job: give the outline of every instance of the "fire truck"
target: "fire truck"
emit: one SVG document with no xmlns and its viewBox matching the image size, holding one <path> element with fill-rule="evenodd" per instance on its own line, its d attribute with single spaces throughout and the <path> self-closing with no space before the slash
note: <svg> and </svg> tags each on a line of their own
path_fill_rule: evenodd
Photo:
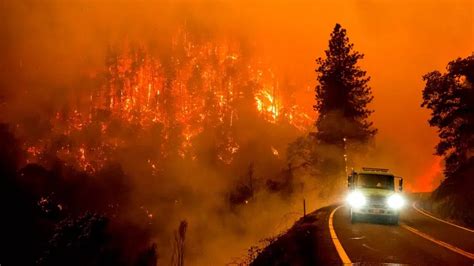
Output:
<svg viewBox="0 0 474 266">
<path fill-rule="evenodd" d="M 348 184 L 349 192 L 346 199 L 350 209 L 351 222 L 355 223 L 363 219 L 370 218 L 381 218 L 392 224 L 398 224 L 400 212 L 405 204 L 405 200 L 402 195 L 403 185 L 403 178 L 397 177 L 387 169 L 363 167 L 361 171 L 352 171 L 348 178 Z"/>
</svg>

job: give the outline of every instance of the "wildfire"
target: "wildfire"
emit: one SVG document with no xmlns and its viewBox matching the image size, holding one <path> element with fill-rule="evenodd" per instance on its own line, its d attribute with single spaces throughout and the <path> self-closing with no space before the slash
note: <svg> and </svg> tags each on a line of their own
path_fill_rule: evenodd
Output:
<svg viewBox="0 0 474 266">
<path fill-rule="evenodd" d="M 154 215 L 149 209 L 144 206 L 140 206 L 140 208 L 144 213 L 147 220 L 148 218 L 148 223 L 151 224 L 154 217 Z"/>
<path fill-rule="evenodd" d="M 38 157 L 41 153 L 41 150 L 34 146 L 31 146 L 27 148 L 27 154 L 28 152 L 30 156 L 34 158 Z"/>
<path fill-rule="evenodd" d="M 78 143 L 68 141 L 57 147 L 47 140 L 41 140 L 27 148 L 31 158 L 36 158 L 46 149 L 56 148 L 56 155 L 63 160 L 76 163 L 79 168 L 88 171 L 94 171 L 101 168 L 111 151 L 119 149 L 126 141 L 115 133 L 118 120 L 124 127 L 128 125 L 145 131 L 160 128 L 155 137 L 164 139 L 160 144 L 161 155 L 147 161 L 154 172 L 158 168 L 157 160 L 168 156 L 169 146 L 176 147 L 179 157 L 195 159 L 194 144 L 196 136 L 211 128 L 219 128 L 222 132 L 220 141 L 218 159 L 227 164 L 232 162 L 234 154 L 238 152 L 239 146 L 231 133 L 235 123 L 246 109 L 254 109 L 264 121 L 275 124 L 284 119 L 297 129 L 304 130 L 312 123 L 309 115 L 301 111 L 297 105 L 285 106 L 281 98 L 279 84 L 271 70 L 251 60 L 244 60 L 236 44 L 227 42 L 193 42 L 184 31 L 180 30 L 172 39 L 172 55 L 169 62 L 164 63 L 141 47 L 128 47 L 110 51 L 106 59 L 106 65 L 103 75 L 93 75 L 102 78 L 102 86 L 91 90 L 82 99 L 72 99 L 71 102 L 84 103 L 72 108 L 73 112 L 59 111 L 51 119 L 53 135 L 71 137 L 90 132 L 94 137 Z M 278 157 L 278 151 L 272 147 L 273 154 Z"/>
<path fill-rule="evenodd" d="M 424 192 L 428 191 L 433 191 L 442 179 L 442 157 L 435 157 L 427 169 L 425 169 L 422 175 L 416 177 L 414 180 L 416 180 L 409 191 Z"/>
<path fill-rule="evenodd" d="M 274 156 L 279 157 L 279 153 L 277 149 L 275 149 L 272 145 L 271 149 Z"/>
<path fill-rule="evenodd" d="M 261 116 L 265 117 L 269 122 L 276 123 L 280 113 L 279 112 L 278 104 L 276 99 L 274 95 L 274 93 L 275 88 L 269 88 L 274 91 L 270 93 L 268 88 L 263 88 L 262 90 L 257 92 L 255 98 L 255 99 L 257 106 L 257 110 L 263 115 Z M 291 122 L 291 117 L 290 120 Z"/>
</svg>

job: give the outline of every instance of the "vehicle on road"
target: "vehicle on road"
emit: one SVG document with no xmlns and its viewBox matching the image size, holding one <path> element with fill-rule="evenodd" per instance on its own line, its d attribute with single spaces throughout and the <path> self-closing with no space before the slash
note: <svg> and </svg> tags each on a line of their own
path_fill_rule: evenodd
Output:
<svg viewBox="0 0 474 266">
<path fill-rule="evenodd" d="M 398 224 L 400 212 L 405 204 L 405 200 L 401 193 L 403 189 L 403 179 L 392 174 L 388 169 L 374 168 L 363 167 L 361 171 L 353 171 L 348 177 L 348 181 L 349 193 L 347 197 L 347 202 L 350 206 L 351 222 L 354 223 L 364 218 L 381 218 L 385 219 L 392 224 Z"/>
</svg>

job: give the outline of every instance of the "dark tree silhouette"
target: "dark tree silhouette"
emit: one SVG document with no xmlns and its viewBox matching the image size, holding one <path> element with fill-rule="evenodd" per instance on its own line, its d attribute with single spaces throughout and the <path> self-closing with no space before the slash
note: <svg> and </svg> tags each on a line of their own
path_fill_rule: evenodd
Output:
<svg viewBox="0 0 474 266">
<path fill-rule="evenodd" d="M 117 228 L 117 223 L 115 226 L 111 225 L 113 221 L 105 215 L 89 212 L 87 212 L 82 215 L 72 218 L 67 218 L 58 223 L 54 233 L 48 243 L 47 248 L 41 257 L 38 259 L 37 264 L 42 265 L 135 265 L 152 266 L 156 265 L 158 257 L 155 244 L 145 248 L 139 238 L 140 232 L 131 227 Z M 130 238 L 133 245 L 127 244 L 124 238 L 127 235 L 116 230 L 134 230 L 126 237 Z"/>
<path fill-rule="evenodd" d="M 316 124 L 318 131 L 317 135 L 319 140 L 329 144 L 344 145 L 344 138 L 348 141 L 353 141 L 366 143 L 375 135 L 376 131 L 372 126 L 372 122 L 368 122 L 368 117 L 373 112 L 366 107 L 372 100 L 371 89 L 368 85 L 369 77 L 366 76 L 366 71 L 363 71 L 357 64 L 359 60 L 363 58 L 363 54 L 353 50 L 353 44 L 349 42 L 346 31 L 337 23 L 331 35 L 329 43 L 329 48 L 325 52 L 326 58 L 318 58 L 316 61 L 319 67 L 316 69 L 318 84 L 315 89 L 316 95 L 316 104 L 314 108 L 319 114 Z"/>
<path fill-rule="evenodd" d="M 175 231 L 174 235 L 175 235 L 174 251 L 173 252 L 172 261 L 171 265 L 176 266 L 182 266 L 184 265 L 185 253 L 185 238 L 188 224 L 186 220 L 184 220 L 180 222 L 180 223 L 178 231 Z"/>
<path fill-rule="evenodd" d="M 422 106 L 431 110 L 430 125 L 438 128 L 438 133 L 440 140 L 436 148 L 436 154 L 444 157 L 445 167 L 444 173 L 446 178 L 432 194 L 431 200 L 435 203 L 430 207 L 436 212 L 442 216 L 461 221 L 469 226 L 474 226 L 474 212 L 472 208 L 474 201 L 474 195 L 471 190 L 474 184 L 474 143 L 474 54 L 464 59 L 458 58 L 448 64 L 446 74 L 435 70 L 422 77 L 426 83 L 423 93 L 423 101 Z"/>
<path fill-rule="evenodd" d="M 60 222 L 52 238 L 49 242 L 48 249 L 38 262 L 41 265 L 110 265 L 117 264 L 117 256 L 112 250 L 105 250 L 102 248 L 107 241 L 107 237 L 105 233 L 105 229 L 108 221 L 106 217 L 91 213 L 88 213 L 76 219 L 66 219 Z"/>
<path fill-rule="evenodd" d="M 422 107 L 426 107 L 432 111 L 429 123 L 432 126 L 438 128 L 438 134 L 440 141 L 436 147 L 436 154 L 445 157 L 445 174 L 447 178 L 456 178 L 456 174 L 473 160 L 474 138 L 474 54 L 464 59 L 459 58 L 449 63 L 447 67 L 447 73 L 442 74 L 438 71 L 430 72 L 422 77 L 426 83 L 423 93 L 423 100 Z"/>
<path fill-rule="evenodd" d="M 363 54 L 353 50 L 353 44 L 349 42 L 346 31 L 337 23 L 330 36 L 329 47 L 325 52 L 325 58 L 318 58 L 316 62 L 318 66 L 316 70 L 318 84 L 315 89 L 316 97 L 316 104 L 314 108 L 319 114 L 316 124 L 317 131 L 316 135 L 321 157 L 317 167 L 322 174 L 327 177 L 333 177 L 342 176 L 347 167 L 346 162 L 346 149 L 349 145 L 353 147 L 362 147 L 371 141 L 376 132 L 368 118 L 373 111 L 368 109 L 367 105 L 373 100 L 371 89 L 368 85 L 370 78 L 357 64 L 359 60 L 363 58 Z"/>
<path fill-rule="evenodd" d="M 32 265 L 37 254 L 37 247 L 40 241 L 37 239 L 43 236 L 43 232 L 37 222 L 37 216 L 31 195 L 26 192 L 16 179 L 16 172 L 22 158 L 21 144 L 10 131 L 7 124 L 0 123 L 0 207 L 2 211 L 2 218 L 0 222 L 0 260 L 2 264 L 17 265 Z"/>
</svg>

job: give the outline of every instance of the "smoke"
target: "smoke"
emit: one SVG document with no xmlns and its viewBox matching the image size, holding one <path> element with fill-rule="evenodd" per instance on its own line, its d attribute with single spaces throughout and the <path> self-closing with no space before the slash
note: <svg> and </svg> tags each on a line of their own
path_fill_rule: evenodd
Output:
<svg viewBox="0 0 474 266">
<path fill-rule="evenodd" d="M 111 48 L 137 45 L 143 47 L 151 58 L 159 59 L 165 64 L 174 53 L 171 42 L 178 29 L 184 29 L 198 42 L 238 44 L 241 57 L 271 68 L 285 101 L 290 101 L 289 93 L 302 111 L 313 118 L 315 64 L 313 59 L 323 55 L 331 29 L 337 21 L 347 28 L 349 37 L 357 50 L 366 54 L 361 66 L 370 74 L 375 101 L 370 108 L 375 110 L 372 119 L 379 130 L 373 155 L 353 159 L 355 166 L 387 167 L 404 178 L 408 187 L 414 191 L 432 189 L 440 178 L 439 159 L 433 156 L 433 147 L 437 141 L 435 133 L 427 124 L 428 113 L 420 108 L 422 83 L 421 76 L 428 71 L 443 68 L 451 59 L 471 53 L 474 33 L 472 1 L 340 1 L 265 1 L 257 3 L 249 1 L 1 1 L 0 6 L 0 36 L 0 120 L 12 124 L 18 136 L 27 141 L 42 139 L 51 134 L 53 119 L 58 111 L 77 106 L 80 111 L 87 103 L 83 96 L 102 84 L 105 60 Z M 132 178 L 130 206 L 145 206 L 156 224 L 156 239 L 160 254 L 171 254 L 172 233 L 183 218 L 189 222 L 185 257 L 194 265 L 204 265 L 226 262 L 236 254 L 245 253 L 245 247 L 263 237 L 277 233 L 301 213 L 303 197 L 307 199 L 308 209 L 320 207 L 332 199 L 332 195 L 319 191 L 321 184 L 295 169 L 293 184 L 304 184 L 302 189 L 288 197 L 269 192 L 265 182 L 279 175 L 286 167 L 285 156 L 286 145 L 303 133 L 291 128 L 275 128 L 271 124 L 255 125 L 245 115 L 242 119 L 239 132 L 234 132 L 246 146 L 241 148 L 231 170 L 214 166 L 212 161 L 186 161 L 171 159 L 161 166 L 159 178 L 152 178 L 154 171 L 143 157 L 154 155 L 150 147 L 162 147 L 156 137 L 163 129 L 157 128 L 137 137 L 136 131 L 116 128 L 115 137 L 129 140 L 114 156 L 126 174 Z M 227 214 L 229 192 L 246 181 L 250 161 L 255 164 L 254 177 L 258 190 L 250 202 Z M 95 130 L 73 139 L 79 143 L 85 139 L 90 143 L 100 143 Z M 277 149 L 279 158 L 275 156 L 270 148 Z"/>
</svg>

